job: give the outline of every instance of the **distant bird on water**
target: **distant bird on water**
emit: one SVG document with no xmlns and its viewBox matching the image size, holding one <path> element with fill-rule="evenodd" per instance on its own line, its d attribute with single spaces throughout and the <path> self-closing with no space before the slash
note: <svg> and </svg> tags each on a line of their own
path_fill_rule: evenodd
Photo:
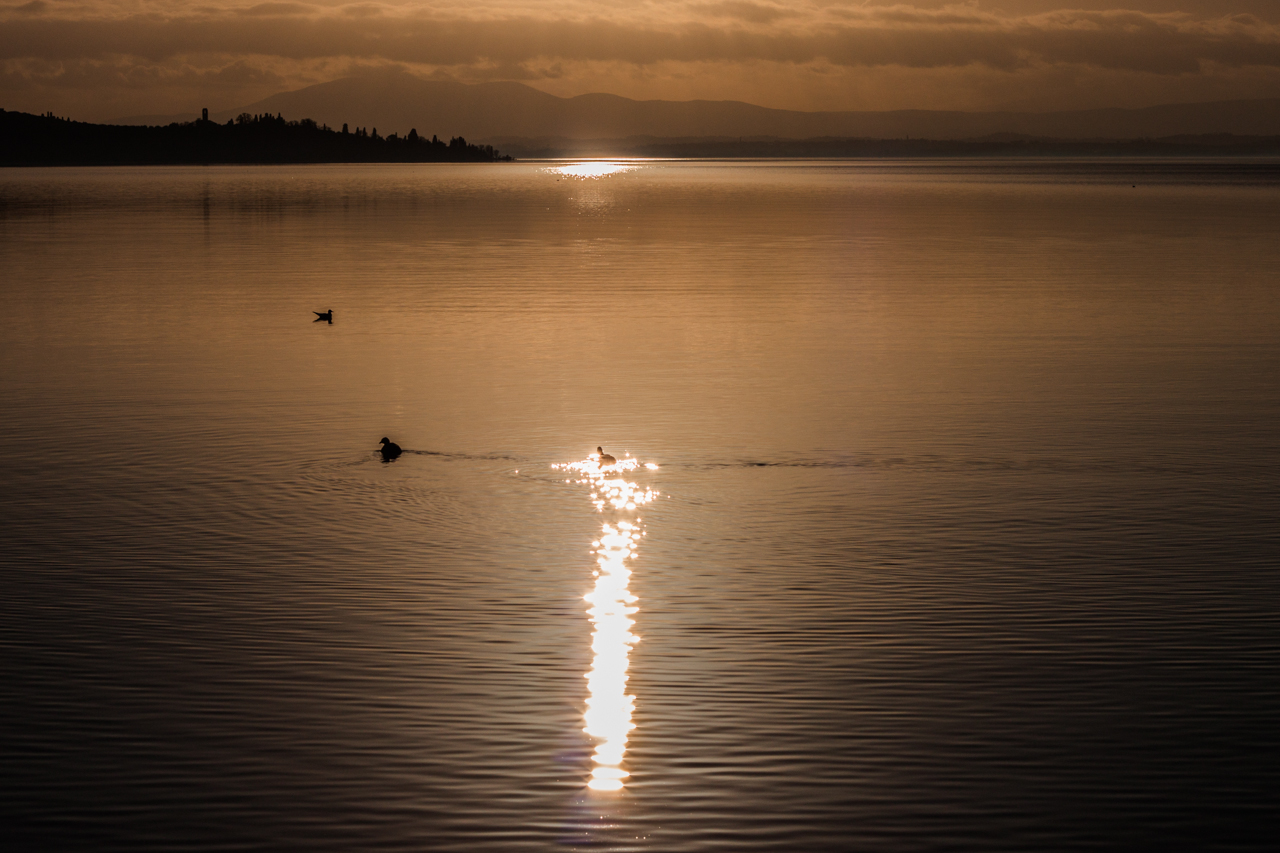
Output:
<svg viewBox="0 0 1280 853">
<path fill-rule="evenodd" d="M 389 461 L 396 458 L 402 454 L 402 448 L 397 444 L 390 441 L 388 437 L 383 437 L 380 442 L 381 446 L 379 451 L 384 461 Z"/>
<path fill-rule="evenodd" d="M 602 447 L 598 447 L 597 449 L 599 456 L 598 464 L 602 466 L 607 465 L 612 465 L 618 463 L 614 456 L 604 453 Z"/>
<path fill-rule="evenodd" d="M 317 316 L 317 320 L 312 322 L 325 321 L 332 325 L 333 319 L 333 311 L 331 309 L 323 313 L 313 311 Z"/>
</svg>

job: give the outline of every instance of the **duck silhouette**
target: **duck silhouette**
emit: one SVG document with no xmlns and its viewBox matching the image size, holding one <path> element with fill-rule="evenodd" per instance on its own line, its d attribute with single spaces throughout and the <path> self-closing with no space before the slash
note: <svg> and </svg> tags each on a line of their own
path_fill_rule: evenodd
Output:
<svg viewBox="0 0 1280 853">
<path fill-rule="evenodd" d="M 323 313 L 313 311 L 317 316 L 314 322 L 325 321 L 331 325 L 333 321 L 333 311 L 331 309 Z"/>
<path fill-rule="evenodd" d="M 402 448 L 397 444 L 390 441 L 388 437 L 383 437 L 380 442 L 381 447 L 379 451 L 384 461 L 389 461 L 396 458 L 402 454 Z"/>
<path fill-rule="evenodd" d="M 598 464 L 602 466 L 616 464 L 617 460 L 614 456 L 604 453 L 602 447 L 598 447 L 597 450 L 599 457 Z"/>
</svg>

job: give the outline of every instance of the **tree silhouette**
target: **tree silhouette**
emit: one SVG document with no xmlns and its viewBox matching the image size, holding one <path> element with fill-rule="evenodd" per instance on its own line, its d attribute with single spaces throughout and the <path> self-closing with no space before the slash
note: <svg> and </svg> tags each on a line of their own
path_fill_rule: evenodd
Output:
<svg viewBox="0 0 1280 853">
<path fill-rule="evenodd" d="M 504 159 L 489 146 L 468 145 L 460 136 L 445 144 L 432 135 L 430 143 L 413 128 L 406 138 L 392 132 L 386 139 L 361 127 L 353 133 L 345 123 L 340 133 L 309 118 L 287 122 L 282 115 L 242 113 L 222 126 L 203 118 L 161 127 L 95 125 L 56 118 L 50 114 L 39 116 L 0 109 L 0 165 L 73 165 L 142 164 L 380 162 L 491 162 Z"/>
</svg>

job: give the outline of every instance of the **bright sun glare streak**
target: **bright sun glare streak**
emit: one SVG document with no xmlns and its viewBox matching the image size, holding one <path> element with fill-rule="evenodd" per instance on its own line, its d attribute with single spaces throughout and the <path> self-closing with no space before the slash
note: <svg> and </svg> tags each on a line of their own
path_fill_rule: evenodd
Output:
<svg viewBox="0 0 1280 853">
<path fill-rule="evenodd" d="M 631 572 L 626 563 L 637 556 L 637 546 L 644 533 L 639 517 L 632 521 L 616 518 L 612 523 L 603 523 L 600 537 L 592 543 L 597 565 L 594 589 L 583 597 L 590 605 L 587 612 L 594 627 L 592 645 L 594 655 L 592 668 L 586 675 L 589 693 L 584 731 L 597 740 L 589 788 L 604 791 L 619 791 L 630 774 L 621 768 L 630 731 L 636 726 L 632 721 L 636 698 L 626 693 L 630 649 L 639 639 L 631 630 L 638 599 L 628 590 Z M 622 475 L 639 468 L 639 461 L 629 457 L 603 467 L 594 453 L 586 460 L 551 467 L 579 474 L 576 483 L 590 487 L 592 500 L 598 512 L 629 513 L 657 497 L 657 492 L 629 481 Z"/>
<path fill-rule="evenodd" d="M 630 171 L 639 167 L 634 164 L 612 161 L 585 161 L 549 168 L 550 172 L 566 176 L 586 179 L 591 178 L 596 179 L 613 174 Z"/>
</svg>

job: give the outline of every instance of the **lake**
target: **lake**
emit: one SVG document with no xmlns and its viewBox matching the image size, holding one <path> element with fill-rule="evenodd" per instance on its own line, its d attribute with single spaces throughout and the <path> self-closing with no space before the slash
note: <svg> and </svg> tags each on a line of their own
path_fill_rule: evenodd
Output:
<svg viewBox="0 0 1280 853">
<path fill-rule="evenodd" d="M 1280 756 L 1280 167 L 1266 162 L 952 161 L 567 161 L 502 164 L 0 170 L 0 483 L 0 744 L 4 832 L 15 849 L 169 850 L 708 851 L 1263 849 L 1276 839 Z M 376 451 L 385 435 L 405 452 L 387 462 Z"/>
</svg>

